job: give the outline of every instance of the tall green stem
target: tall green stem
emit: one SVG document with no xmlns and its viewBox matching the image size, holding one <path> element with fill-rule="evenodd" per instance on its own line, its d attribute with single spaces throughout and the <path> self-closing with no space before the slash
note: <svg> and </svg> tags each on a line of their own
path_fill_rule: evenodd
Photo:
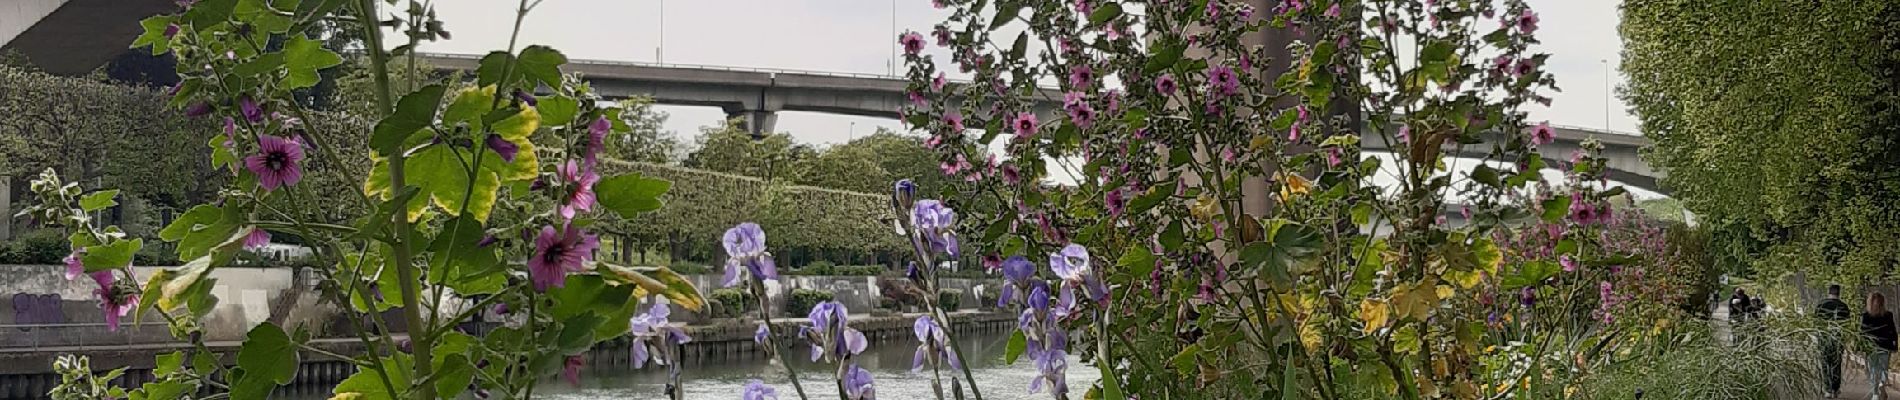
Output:
<svg viewBox="0 0 1900 400">
<path fill-rule="evenodd" d="M 775 361 L 783 367 L 796 392 L 801 400 L 808 400 L 796 373 L 794 368 L 784 359 L 778 340 L 779 336 L 776 327 L 771 321 L 769 303 L 764 293 L 763 283 L 754 279 L 749 285 L 754 296 L 758 300 L 762 322 L 767 330 L 767 341 L 765 345 Z"/>
<path fill-rule="evenodd" d="M 418 300 L 419 284 L 417 267 L 414 265 L 407 233 L 411 229 L 406 213 L 397 212 L 392 215 L 392 226 L 396 234 L 391 237 L 393 258 L 398 275 L 401 294 L 405 307 L 405 317 L 414 355 L 414 378 L 429 377 L 432 372 L 431 341 L 428 327 L 424 326 L 421 311 L 422 304 Z M 388 56 L 383 46 L 381 32 L 378 26 L 379 17 L 375 0 L 359 0 L 357 12 L 358 21 L 364 31 L 366 52 L 369 56 L 375 86 L 374 93 L 377 105 L 376 116 L 380 118 L 392 111 L 392 97 L 387 66 Z M 405 157 L 403 153 L 387 154 L 390 177 L 390 187 L 399 191 L 406 186 L 404 169 Z M 418 385 L 411 394 L 414 399 L 427 400 L 436 398 L 433 385 Z"/>
</svg>

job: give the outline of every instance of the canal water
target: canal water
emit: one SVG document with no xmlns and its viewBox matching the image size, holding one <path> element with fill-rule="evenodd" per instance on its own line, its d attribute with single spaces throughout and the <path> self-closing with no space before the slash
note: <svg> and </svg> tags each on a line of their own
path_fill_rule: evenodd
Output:
<svg viewBox="0 0 1900 400">
<path fill-rule="evenodd" d="M 744 385 L 752 379 L 762 379 L 777 389 L 781 399 L 792 400 L 797 398 L 781 367 L 760 356 L 746 356 L 741 358 L 688 360 L 681 369 L 686 399 L 739 399 Z M 667 378 L 664 369 L 650 365 L 647 369 L 637 370 L 622 366 L 605 366 L 583 369 L 579 386 L 560 380 L 549 380 L 536 388 L 535 399 L 576 400 L 631 399 L 644 400 L 667 400 L 664 390 Z M 1027 387 L 1037 373 L 1031 361 L 1024 357 L 1011 366 L 1003 363 L 1007 333 L 972 334 L 958 339 L 985 400 L 1048 399 L 1049 393 L 1030 394 Z M 932 399 L 931 372 L 927 366 L 920 372 L 911 373 L 910 368 L 917 344 L 914 338 L 907 335 L 874 343 L 855 359 L 859 365 L 873 372 L 878 399 Z M 811 399 L 831 399 L 836 397 L 835 366 L 810 362 L 809 346 L 800 342 L 785 354 L 798 372 L 807 394 Z M 1071 355 L 1066 376 L 1075 398 L 1097 380 L 1100 373 L 1092 366 Z M 279 393 L 295 399 L 328 399 L 327 388 L 286 388 L 295 393 Z M 948 391 L 950 370 L 945 369 L 944 384 Z"/>
</svg>

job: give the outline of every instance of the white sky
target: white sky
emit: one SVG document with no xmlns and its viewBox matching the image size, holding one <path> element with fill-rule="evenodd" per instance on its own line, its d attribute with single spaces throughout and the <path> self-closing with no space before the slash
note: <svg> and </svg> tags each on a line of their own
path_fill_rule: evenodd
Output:
<svg viewBox="0 0 1900 400">
<path fill-rule="evenodd" d="M 571 59 L 654 62 L 661 52 L 663 34 L 665 63 L 720 65 L 861 73 L 888 73 L 896 45 L 894 29 L 926 32 L 946 14 L 922 0 L 546 0 L 523 22 L 520 45 L 545 44 L 561 50 Z M 1563 92 L 1555 93 L 1551 108 L 1533 107 L 1531 116 L 1557 124 L 1600 128 L 1606 125 L 1614 131 L 1636 132 L 1635 121 L 1622 102 L 1609 96 L 1605 70 L 1620 62 L 1618 0 L 1528 0 L 1542 17 L 1539 33 L 1543 51 L 1553 52 L 1546 69 L 1555 74 Z M 477 54 L 506 47 L 516 0 L 457 0 L 437 2 L 438 14 L 455 39 L 425 46 L 424 51 Z M 782 111 L 776 127 L 802 142 L 822 145 L 846 142 L 852 136 L 870 134 L 879 126 L 902 131 L 896 120 Z M 665 127 L 689 143 L 700 127 L 713 124 L 725 117 L 719 109 L 708 107 L 659 106 L 671 116 Z M 926 46 L 943 63 L 950 62 L 938 47 Z M 1620 72 L 1610 77 L 1622 82 Z"/>
</svg>

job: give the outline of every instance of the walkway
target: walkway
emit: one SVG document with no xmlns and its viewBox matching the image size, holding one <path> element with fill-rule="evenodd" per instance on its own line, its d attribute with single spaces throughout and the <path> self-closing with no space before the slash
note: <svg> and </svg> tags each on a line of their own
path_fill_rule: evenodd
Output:
<svg viewBox="0 0 1900 400">
<path fill-rule="evenodd" d="M 1857 355 L 1848 354 L 1844 360 L 1842 393 L 1839 399 L 1852 400 L 1870 399 L 1872 394 L 1863 361 Z M 1711 322 L 1717 338 L 1725 342 L 1732 340 L 1728 319 L 1728 309 L 1725 301 L 1712 314 Z M 1900 375 L 1890 372 L 1886 389 L 1887 398 L 1891 399 L 1900 400 L 1900 391 L 1894 388 L 1895 384 L 1900 382 L 1895 375 Z M 1811 393 L 1799 398 L 1810 399 L 1823 399 L 1820 393 Z"/>
</svg>

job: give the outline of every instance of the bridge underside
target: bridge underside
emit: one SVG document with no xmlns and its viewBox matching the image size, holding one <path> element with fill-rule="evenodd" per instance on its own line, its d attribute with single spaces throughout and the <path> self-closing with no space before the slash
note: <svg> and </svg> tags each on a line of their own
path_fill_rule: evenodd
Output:
<svg viewBox="0 0 1900 400">
<path fill-rule="evenodd" d="M 147 17 L 171 11 L 177 7 L 173 0 L 65 0 L 51 12 L 33 23 L 22 32 L 6 41 L 1 50 L 16 51 L 45 72 L 70 76 L 88 73 L 124 52 L 142 30 L 138 22 Z M 61 0 L 8 0 L 47 4 Z M 8 19 L 9 24 L 17 22 Z"/>
</svg>

